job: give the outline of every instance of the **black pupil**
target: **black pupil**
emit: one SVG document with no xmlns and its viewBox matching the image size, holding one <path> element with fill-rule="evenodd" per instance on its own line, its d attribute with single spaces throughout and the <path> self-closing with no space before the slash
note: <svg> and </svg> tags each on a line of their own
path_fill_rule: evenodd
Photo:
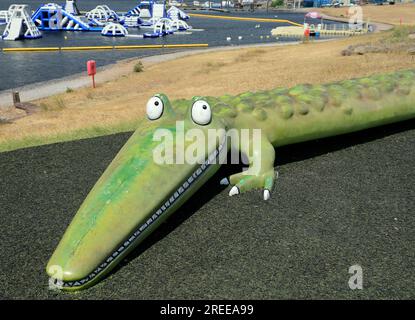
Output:
<svg viewBox="0 0 415 320">
<path fill-rule="evenodd" d="M 155 106 L 158 106 L 160 104 L 158 103 L 160 102 L 156 101 L 154 102 Z"/>
<path fill-rule="evenodd" d="M 204 104 L 202 108 L 205 110 L 207 109 L 207 106 L 205 105 Z"/>
</svg>

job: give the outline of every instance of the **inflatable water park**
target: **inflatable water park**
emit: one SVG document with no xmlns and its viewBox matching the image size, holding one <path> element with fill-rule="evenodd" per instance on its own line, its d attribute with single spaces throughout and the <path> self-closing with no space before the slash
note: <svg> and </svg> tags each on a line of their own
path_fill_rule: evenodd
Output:
<svg viewBox="0 0 415 320">
<path fill-rule="evenodd" d="M 100 32 L 102 36 L 111 37 L 125 37 L 132 36 L 140 38 L 157 38 L 192 29 L 186 21 L 190 18 L 185 12 L 174 6 L 167 9 L 165 1 L 145 0 L 140 2 L 133 8 L 124 13 L 118 13 L 105 4 L 99 5 L 84 14 L 79 10 L 76 0 L 66 0 L 65 4 L 45 3 L 32 12 L 28 4 L 13 4 L 6 10 L 0 10 L 0 25 L 6 25 L 0 39 L 14 41 L 28 39 L 37 39 L 42 37 L 43 32 L 54 31 L 67 31 Z M 129 33 L 129 29 L 142 29 L 148 32 L 133 35 Z"/>
</svg>

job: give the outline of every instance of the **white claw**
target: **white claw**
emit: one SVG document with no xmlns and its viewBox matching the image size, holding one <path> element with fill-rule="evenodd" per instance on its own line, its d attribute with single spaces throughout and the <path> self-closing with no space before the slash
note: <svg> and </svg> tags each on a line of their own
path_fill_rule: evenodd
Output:
<svg viewBox="0 0 415 320">
<path fill-rule="evenodd" d="M 266 189 L 265 189 L 263 193 L 263 196 L 264 200 L 268 200 L 270 197 L 270 191 Z"/>
<path fill-rule="evenodd" d="M 229 185 L 229 181 L 228 178 L 224 177 L 226 178 L 224 178 L 220 181 L 220 185 Z"/>
<path fill-rule="evenodd" d="M 233 186 L 230 191 L 229 194 L 229 196 L 231 196 L 239 194 L 239 190 L 238 187 L 234 186 Z"/>
</svg>

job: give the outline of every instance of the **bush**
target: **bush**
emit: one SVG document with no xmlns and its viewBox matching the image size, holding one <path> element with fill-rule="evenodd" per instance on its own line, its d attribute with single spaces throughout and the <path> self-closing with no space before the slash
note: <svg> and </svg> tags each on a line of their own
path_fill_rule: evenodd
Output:
<svg viewBox="0 0 415 320">
<path fill-rule="evenodd" d="M 92 92 L 90 90 L 88 93 L 87 91 L 86 98 L 89 99 L 93 99 L 94 97 Z"/>
<path fill-rule="evenodd" d="M 40 109 L 44 111 L 58 111 L 64 109 L 66 106 L 65 101 L 60 97 L 55 97 L 52 101 L 46 102 L 41 102 L 39 105 Z"/>
<path fill-rule="evenodd" d="M 140 61 L 134 65 L 134 72 L 142 72 L 144 69 L 144 67 L 141 61 Z"/>
<path fill-rule="evenodd" d="M 68 87 L 67 86 L 66 93 L 72 93 L 74 90 L 72 88 Z"/>
<path fill-rule="evenodd" d="M 66 106 L 65 102 L 61 97 L 57 97 L 55 100 L 56 106 L 55 105 L 55 110 L 60 110 L 65 108 Z"/>
<path fill-rule="evenodd" d="M 283 6 L 284 4 L 284 0 L 273 0 L 271 3 L 271 7 L 276 7 Z"/>
</svg>

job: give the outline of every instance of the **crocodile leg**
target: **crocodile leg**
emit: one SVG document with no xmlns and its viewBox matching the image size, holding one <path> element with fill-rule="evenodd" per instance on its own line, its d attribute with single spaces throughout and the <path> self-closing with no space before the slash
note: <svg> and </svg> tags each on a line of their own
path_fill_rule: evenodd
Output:
<svg viewBox="0 0 415 320">
<path fill-rule="evenodd" d="M 233 185 L 228 195 L 231 196 L 251 190 L 256 189 L 264 189 L 263 194 L 264 200 L 268 200 L 275 181 L 274 163 L 275 157 L 275 152 L 274 148 L 265 135 L 261 135 L 260 140 L 254 142 L 251 138 L 248 143 L 241 143 L 239 147 L 239 151 L 247 156 L 249 163 L 249 168 L 241 173 L 234 174 L 229 177 L 230 184 Z M 226 182 L 223 179 L 221 183 Z"/>
</svg>

